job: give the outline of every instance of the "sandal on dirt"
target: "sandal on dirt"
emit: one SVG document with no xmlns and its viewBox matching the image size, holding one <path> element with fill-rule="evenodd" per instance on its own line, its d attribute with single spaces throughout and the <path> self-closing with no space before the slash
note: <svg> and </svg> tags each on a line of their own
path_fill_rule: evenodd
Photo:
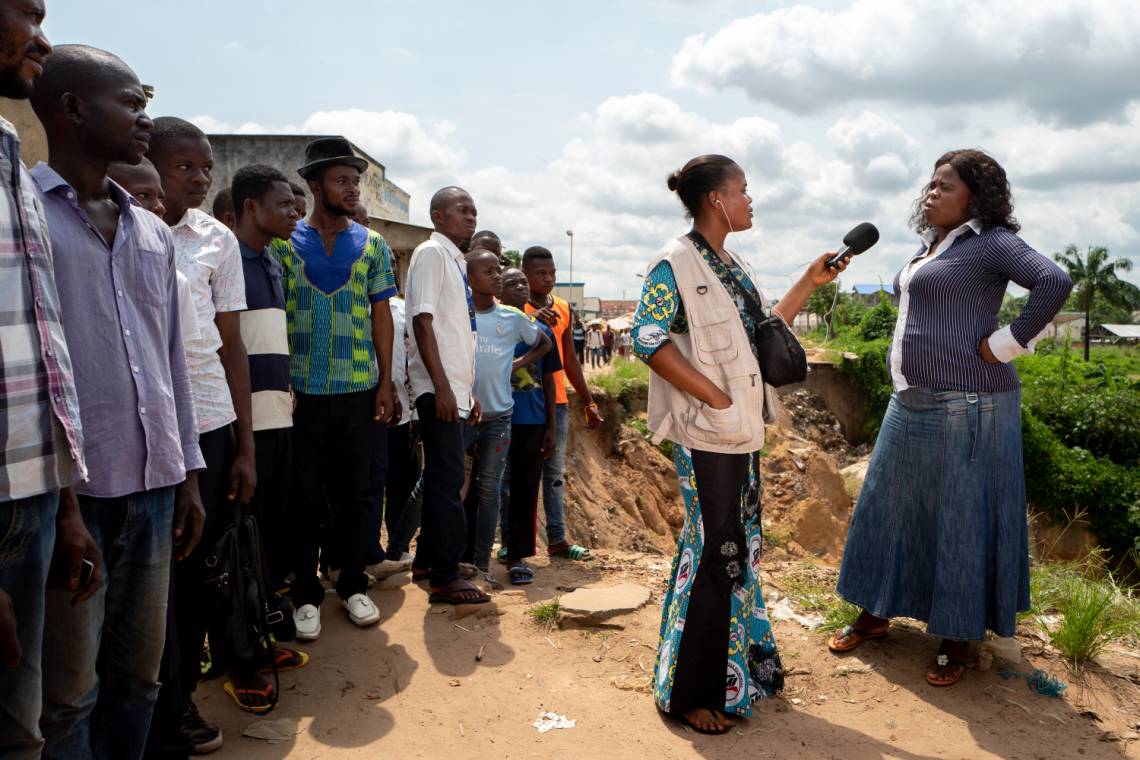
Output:
<svg viewBox="0 0 1140 760">
<path fill-rule="evenodd" d="M 533 570 L 530 566 L 520 561 L 511 566 L 508 572 L 509 580 L 512 585 L 525 585 L 533 582 L 535 577 Z"/>
<path fill-rule="evenodd" d="M 865 631 L 858 630 L 851 625 L 846 626 L 831 637 L 827 645 L 830 651 L 834 653 L 842 653 L 852 651 L 861 645 L 864 641 L 882 639 L 887 637 L 889 629 L 889 623 L 880 629 Z"/>
<path fill-rule="evenodd" d="M 589 549 L 564 541 L 548 547 L 548 555 L 553 556 L 564 557 L 572 560 L 583 561 L 594 559 Z"/>
<path fill-rule="evenodd" d="M 272 684 L 266 684 L 264 689 L 237 688 L 230 679 L 224 683 L 224 692 L 230 696 L 240 709 L 255 714 L 261 714 L 269 712 L 274 706 L 272 700 L 274 693 L 274 688 Z"/>
<path fill-rule="evenodd" d="M 465 584 L 450 591 L 432 590 L 429 595 L 429 602 L 456 605 L 483 604 L 491 601 L 490 596 L 479 589 L 469 584 Z"/>
<path fill-rule="evenodd" d="M 963 660 L 949 658 L 945 653 L 940 653 L 935 659 L 934 668 L 926 673 L 926 679 L 931 685 L 939 687 L 947 687 L 956 684 L 961 678 L 967 663 Z"/>
<path fill-rule="evenodd" d="M 502 591 L 504 587 L 501 583 L 496 580 L 489 570 L 481 571 L 483 581 L 487 584 L 490 590 L 495 591 Z"/>
<path fill-rule="evenodd" d="M 286 647 L 278 647 L 276 651 L 276 672 L 282 672 L 293 671 L 305 666 L 309 662 L 310 658 L 308 654 L 302 651 Z M 270 673 L 274 672 L 274 667 L 270 664 L 266 664 L 260 668 L 262 673 Z"/>
<path fill-rule="evenodd" d="M 507 553 L 507 548 L 503 547 L 499 549 L 496 555 L 497 561 L 502 564 L 506 565 L 508 560 Z"/>
</svg>

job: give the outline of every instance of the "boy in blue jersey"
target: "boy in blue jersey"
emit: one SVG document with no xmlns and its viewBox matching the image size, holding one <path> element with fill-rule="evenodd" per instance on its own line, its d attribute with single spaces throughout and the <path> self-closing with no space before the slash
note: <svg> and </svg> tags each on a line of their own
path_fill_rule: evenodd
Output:
<svg viewBox="0 0 1140 760">
<path fill-rule="evenodd" d="M 550 351 L 552 343 L 539 329 L 536 322 L 518 309 L 496 303 L 495 298 L 502 293 L 503 282 L 499 257 L 494 252 L 479 248 L 467 254 L 467 275 L 475 307 L 477 334 L 475 361 L 474 395 L 482 410 L 482 416 L 478 424 L 464 424 L 464 449 L 476 443 L 479 493 L 475 535 L 473 539 L 473 562 L 492 586 L 497 586 L 489 571 L 491 548 L 500 512 L 500 489 L 511 441 L 512 417 L 514 399 L 511 390 L 511 374 L 519 365 L 532 363 Z M 520 342 L 529 347 L 526 355 L 516 360 L 515 348 Z"/>
<path fill-rule="evenodd" d="M 544 461 L 550 458 L 555 450 L 556 415 L 555 379 L 562 366 L 558 352 L 551 351 L 535 361 L 528 360 L 529 346 L 520 342 L 515 349 L 515 361 L 511 381 L 514 402 L 511 432 L 512 444 L 509 455 L 509 488 L 502 489 L 507 507 L 502 523 L 503 556 L 509 569 L 511 584 L 520 585 L 533 582 L 534 572 L 524 559 L 535 554 L 537 502 Z M 523 309 L 529 296 L 529 285 L 526 275 L 518 268 L 504 270 L 501 303 L 508 308 Z M 553 343 L 553 333 L 546 324 L 537 322 L 544 336 Z"/>
</svg>

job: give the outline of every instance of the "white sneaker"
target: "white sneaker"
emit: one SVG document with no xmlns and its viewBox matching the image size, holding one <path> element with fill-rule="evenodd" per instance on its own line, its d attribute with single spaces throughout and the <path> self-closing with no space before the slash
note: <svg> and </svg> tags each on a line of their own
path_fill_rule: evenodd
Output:
<svg viewBox="0 0 1140 760">
<path fill-rule="evenodd" d="M 379 621 L 380 617 L 379 611 L 370 598 L 365 593 L 352 594 L 347 600 L 342 600 L 342 604 L 354 624 L 361 627 L 369 626 Z"/>
<path fill-rule="evenodd" d="M 387 577 L 410 570 L 411 566 L 411 559 L 409 555 L 407 560 L 399 560 L 387 559 L 369 566 L 366 569 L 368 574 L 377 580 L 381 580 Z"/>
<path fill-rule="evenodd" d="M 321 633 L 321 621 L 319 608 L 310 604 L 305 604 L 294 611 L 293 615 L 296 632 L 296 639 L 304 641 L 313 641 L 318 639 Z"/>
</svg>

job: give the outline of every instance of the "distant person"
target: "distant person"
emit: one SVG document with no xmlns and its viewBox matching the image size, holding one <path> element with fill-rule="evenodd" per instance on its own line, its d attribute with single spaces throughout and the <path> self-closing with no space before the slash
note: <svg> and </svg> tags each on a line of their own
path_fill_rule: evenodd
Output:
<svg viewBox="0 0 1140 760">
<path fill-rule="evenodd" d="M 298 219 L 305 219 L 307 215 L 307 198 L 304 188 L 299 184 L 290 180 L 290 187 L 294 195 L 295 203 L 298 215 Z"/>
<path fill-rule="evenodd" d="M 591 559 L 590 550 L 568 541 L 565 530 L 564 502 L 565 454 L 569 431 L 569 408 L 566 386 L 567 378 L 585 407 L 585 425 L 592 430 L 604 421 L 590 392 L 574 350 L 570 320 L 569 303 L 552 293 L 556 279 L 556 269 L 552 253 L 546 248 L 535 246 L 524 251 L 521 268 L 527 276 L 530 292 L 525 311 L 551 327 L 564 371 L 556 378 L 556 448 L 554 454 L 544 462 L 543 497 L 549 555 L 576 560 Z"/>
<path fill-rule="evenodd" d="M 362 203 L 358 203 L 352 220 L 366 228 L 370 228 L 369 215 L 367 207 Z"/>
<path fill-rule="evenodd" d="M 595 369 L 603 364 L 603 359 L 604 341 L 602 333 L 599 327 L 595 325 L 590 327 L 587 332 L 586 344 L 590 354 L 590 365 L 592 369 Z"/>
<path fill-rule="evenodd" d="M 464 481 L 463 425 L 479 423 L 479 404 L 473 399 L 475 331 L 475 307 L 468 283 L 462 248 L 467 248 L 476 227 L 477 210 L 471 196 L 459 187 L 446 187 L 433 194 L 429 208 L 435 232 L 413 252 L 407 280 L 407 306 L 410 340 L 409 373 L 412 395 L 419 416 L 424 452 L 422 525 L 412 574 L 429 577 L 430 601 L 453 604 L 480 604 L 491 599 L 482 591 L 459 576 L 459 562 L 466 544 L 466 520 L 460 494 Z"/>
<path fill-rule="evenodd" d="M 607 324 L 602 331 L 603 345 L 603 358 L 606 365 L 611 364 L 615 343 L 615 335 L 613 330 Z"/>
<path fill-rule="evenodd" d="M 106 562 L 106 584 L 87 605 L 73 605 L 74 591 L 49 591 L 44 640 L 44 695 L 41 728 L 45 737 L 44 759 L 139 758 L 143 752 L 159 682 L 172 555 L 183 560 L 197 545 L 204 517 L 196 474 L 204 468 L 195 427 L 193 401 L 181 334 L 172 233 L 162 220 L 139 206 L 105 174 L 111 162 L 139 163 L 154 125 L 145 111 L 147 97 L 135 73 L 117 56 L 85 45 L 60 46 L 47 60 L 31 102 L 46 131 L 50 160 L 32 170 L 49 227 L 63 323 L 74 367 L 89 478 L 76 486 L 82 518 Z"/>
<path fill-rule="evenodd" d="M 1030 352 L 1073 288 L 1069 275 L 1018 237 L 1007 174 L 993 158 L 979 150 L 958 150 L 940 156 L 909 220 L 923 242 L 895 278 L 894 291 L 901 299 L 888 364 L 894 389 L 849 529 L 838 587 L 841 596 L 862 608 L 859 618 L 828 641 L 832 652 L 847 652 L 866 640 L 886 637 L 892 617 L 906 616 L 927 622 L 927 632 L 943 639 L 925 676 L 935 686 L 950 686 L 960 679 L 969 655 L 969 641 L 985 639 L 987 629 L 1002 637 L 1014 636 L 1018 613 L 1029 608 L 1028 538 L 1020 414 L 1020 381 L 1011 360 Z M 1012 324 L 999 328 L 998 315 L 1009 282 L 1029 290 L 1028 302 Z"/>
<path fill-rule="evenodd" d="M 474 394 L 480 406 L 481 417 L 477 424 L 464 424 L 464 448 L 476 447 L 475 467 L 478 472 L 475 535 L 467 537 L 472 549 L 473 563 L 493 588 L 498 585 L 490 574 L 490 560 L 495 531 L 500 519 L 502 479 L 512 441 L 511 437 L 514 400 L 511 390 L 511 376 L 516 364 L 520 367 L 532 365 L 552 349 L 552 341 L 544 336 L 535 320 L 516 308 L 497 303 L 496 298 L 502 295 L 503 281 L 499 256 L 492 251 L 476 248 L 467 254 L 467 273 L 474 300 L 477 328 L 475 359 Z M 520 342 L 533 349 L 516 362 L 515 349 Z"/>
<path fill-rule="evenodd" d="M 20 141 L 12 125 L 0 117 L 0 156 L 7 171 L 0 173 L 0 305 L 4 317 L 0 335 L 0 403 L 3 407 L 3 436 L 0 443 L 0 520 L 3 556 L 0 562 L 0 731 L 0 758 L 39 758 L 44 743 L 40 728 L 44 673 L 54 666 L 42 661 L 47 584 L 64 589 L 82 611 L 98 601 L 86 601 L 103 590 L 101 550 L 85 526 L 71 483 L 87 478 L 82 427 L 73 368 L 60 315 L 61 300 L 53 273 L 49 231 L 40 212 L 35 183 L 20 160 Z M 28 99 L 41 67 L 52 48 L 42 30 L 43 5 L 0 1 L 0 96 L 18 100 Z M 85 558 L 95 565 L 91 581 L 82 587 L 80 567 Z"/>
<path fill-rule="evenodd" d="M 690 232 L 670 242 L 649 265 L 633 328 L 635 354 L 650 366 L 648 424 L 655 443 L 671 440 L 686 513 L 665 598 L 652 694 L 659 709 L 705 734 L 724 734 L 733 726 L 727 715 L 750 717 L 753 702 L 781 691 L 785 677 L 760 587 L 761 531 L 760 451 L 764 444 L 765 422 L 775 421 L 758 358 L 755 329 L 767 306 L 742 260 L 725 246 L 727 234 L 752 228 L 752 208 L 743 169 L 728 157 L 707 155 L 694 158 L 669 177 L 668 188 L 677 194 L 694 224 Z M 840 270 L 828 269 L 825 254 L 814 261 L 771 313 L 789 323 L 816 287 L 834 280 Z"/>
<path fill-rule="evenodd" d="M 501 521 L 503 549 L 501 553 L 507 567 L 509 581 L 514 585 L 525 585 L 534 581 L 534 570 L 524 561 L 536 553 L 536 518 L 538 494 L 543 470 L 543 462 L 553 456 L 556 446 L 555 381 L 561 366 L 557 350 L 551 350 L 536 361 L 528 361 L 532 347 L 523 341 L 515 345 L 511 382 L 514 405 L 512 412 L 511 443 L 509 454 L 509 484 L 503 490 L 505 504 Z M 503 272 L 502 305 L 524 310 L 529 296 L 529 288 L 525 274 L 519 269 L 509 268 Z M 539 327 L 553 345 L 554 334 L 546 324 L 537 322 Z"/>
<path fill-rule="evenodd" d="M 586 329 L 576 312 L 573 315 L 572 336 L 575 354 L 578 361 L 582 365 L 585 361 L 585 353 L 587 336 Z"/>
<path fill-rule="evenodd" d="M 123 162 L 113 162 L 108 169 L 108 176 L 126 190 L 145 209 L 161 217 L 165 214 L 165 194 L 157 171 L 149 159 L 143 158 L 136 166 Z"/>
<path fill-rule="evenodd" d="M 294 415 L 293 541 L 297 552 L 292 563 L 296 577 L 291 586 L 298 640 L 314 641 L 322 634 L 320 607 L 325 595 L 317 575 L 320 555 L 331 550 L 341 568 L 334 588 L 351 622 L 361 628 L 375 625 L 380 613 L 367 594 L 368 523 L 376 507 L 371 465 L 375 446 L 385 444 L 376 426 L 385 425 L 395 410 L 391 377 L 392 317 L 386 301 L 396 294 L 390 250 L 382 236 L 352 221 L 360 198 L 359 185 L 368 165 L 343 138 L 317 138 L 306 147 L 306 163 L 298 171 L 315 199 L 310 219 L 299 221 L 289 242 L 275 240 L 271 249 L 282 266 L 289 334 L 291 381 L 297 400 Z M 320 522 L 331 494 L 335 506 L 330 545 L 321 546 Z"/>
<path fill-rule="evenodd" d="M 220 189 L 213 200 L 211 209 L 213 217 L 224 224 L 228 228 L 232 230 L 236 227 L 236 219 L 235 208 L 231 188 L 227 188 Z"/>
<path fill-rule="evenodd" d="M 629 358 L 630 340 L 630 335 L 629 330 L 620 330 L 617 334 L 616 338 L 619 356 L 623 359 Z"/>
<path fill-rule="evenodd" d="M 469 245 L 471 251 L 479 248 L 490 251 L 499 257 L 502 266 L 509 266 L 509 263 L 503 260 L 503 249 L 501 241 L 498 235 L 494 232 L 490 230 L 480 230 L 473 235 Z"/>
</svg>

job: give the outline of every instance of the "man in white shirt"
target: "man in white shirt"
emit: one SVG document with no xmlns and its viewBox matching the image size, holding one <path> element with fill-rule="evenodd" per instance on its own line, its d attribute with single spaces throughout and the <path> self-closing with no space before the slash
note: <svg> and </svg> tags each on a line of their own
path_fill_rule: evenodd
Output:
<svg viewBox="0 0 1140 760">
<path fill-rule="evenodd" d="M 462 249 L 466 249 L 476 228 L 476 206 L 468 193 L 457 186 L 439 190 L 431 199 L 430 214 L 436 232 L 413 252 L 408 276 L 407 303 L 409 346 L 409 380 L 424 443 L 424 497 L 422 526 L 413 567 L 421 577 L 430 570 L 431 601 L 454 604 L 478 604 L 490 601 L 487 595 L 459 577 L 459 561 L 466 544 L 466 519 L 460 495 L 464 480 L 463 424 L 479 422 L 479 406 L 473 399 L 475 330 L 475 314 Z"/>
<path fill-rule="evenodd" d="M 220 745 L 215 729 L 200 719 L 191 699 L 200 671 L 198 660 L 207 629 L 214 623 L 214 591 L 204 583 L 208 570 L 204 561 L 232 520 L 234 500 L 248 503 L 257 487 L 248 360 L 240 332 L 240 313 L 246 309 L 244 274 L 237 239 L 228 227 L 199 208 L 212 185 L 213 153 L 206 135 L 190 122 L 174 117 L 156 118 L 148 154 L 163 184 L 165 213 L 163 217 L 173 232 L 176 268 L 187 278 L 198 322 L 199 338 L 185 343 L 200 445 L 207 469 L 199 475 L 200 495 L 207 514 L 199 549 L 175 567 L 171 584 L 176 634 L 168 637 L 167 647 L 178 645 L 179 677 L 163 689 L 182 688 L 182 715 L 178 732 L 158 716 L 169 695 L 162 695 L 153 730 L 166 730 L 168 743 L 183 739 L 196 748 Z M 235 693 L 254 692 L 255 707 L 261 707 L 267 682 L 258 673 L 260 662 L 234 662 L 223 641 L 211 641 L 211 653 L 217 663 L 229 669 Z"/>
</svg>

